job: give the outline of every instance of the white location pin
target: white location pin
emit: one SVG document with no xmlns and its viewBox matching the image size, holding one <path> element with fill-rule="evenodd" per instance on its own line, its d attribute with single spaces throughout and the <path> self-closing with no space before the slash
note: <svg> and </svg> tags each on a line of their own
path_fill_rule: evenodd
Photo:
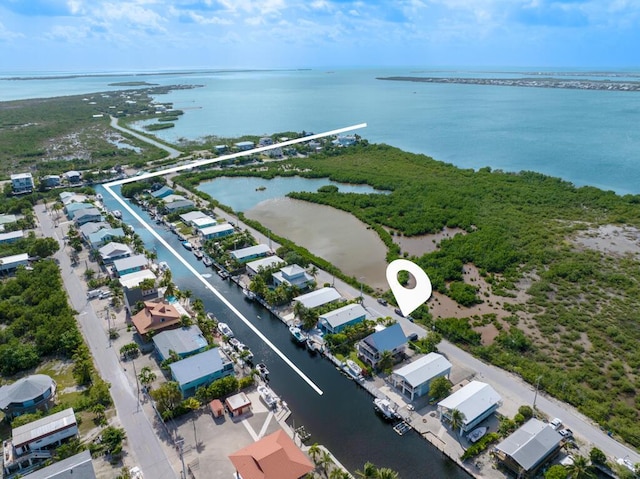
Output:
<svg viewBox="0 0 640 479">
<path fill-rule="evenodd" d="M 432 293 L 432 287 L 431 282 L 427 274 L 417 265 L 409 260 L 401 259 L 397 259 L 390 263 L 386 270 L 386 275 L 387 281 L 403 315 L 408 316 L 423 303 L 428 300 Z M 416 284 L 414 288 L 410 289 L 403 287 L 399 282 L 397 276 L 400 271 L 407 271 L 415 278 Z"/>
</svg>

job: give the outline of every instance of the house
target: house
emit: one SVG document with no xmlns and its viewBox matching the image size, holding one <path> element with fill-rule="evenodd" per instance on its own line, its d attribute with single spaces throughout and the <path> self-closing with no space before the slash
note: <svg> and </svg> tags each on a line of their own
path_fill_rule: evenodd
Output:
<svg viewBox="0 0 640 479">
<path fill-rule="evenodd" d="M 229 457 L 236 471 L 236 476 L 245 479 L 300 479 L 305 477 L 315 469 L 314 465 L 306 455 L 299 449 L 291 438 L 282 430 L 278 431 L 264 437 L 258 441 L 233 453 Z"/>
<path fill-rule="evenodd" d="M 18 219 L 16 215 L 12 214 L 0 214 L 0 226 L 4 227 L 4 225 L 5 225 L 17 222 Z M 4 229 L 2 228 L 0 230 L 1 231 Z"/>
<path fill-rule="evenodd" d="M 11 384 L 0 387 L 0 409 L 9 419 L 27 413 L 33 413 L 39 410 L 47 410 L 53 405 L 56 389 L 56 382 L 49 376 L 42 374 L 36 374 L 19 379 Z"/>
<path fill-rule="evenodd" d="M 170 357 L 172 351 L 182 359 L 188 356 L 202 352 L 207 348 L 208 344 L 201 331 L 197 325 L 191 325 L 191 326 L 160 332 L 152 338 L 154 345 L 159 357 L 160 361 L 164 361 Z"/>
<path fill-rule="evenodd" d="M 86 223 L 78 228 L 79 233 L 84 241 L 88 242 L 90 235 L 102 229 L 108 228 L 110 227 L 109 223 L 102 221 L 98 222 L 94 222 Z"/>
<path fill-rule="evenodd" d="M 229 397 L 225 400 L 225 404 L 228 410 L 231 417 L 236 417 L 250 411 L 252 404 L 250 400 L 244 392 L 241 392 Z"/>
<path fill-rule="evenodd" d="M 162 201 L 166 204 L 177 201 L 183 200 L 187 199 L 183 196 L 178 194 L 171 194 L 162 198 Z"/>
<path fill-rule="evenodd" d="M 77 454 L 57 462 L 51 465 L 33 472 L 28 475 L 29 479 L 96 479 L 96 474 L 93 465 L 90 451 L 88 449 Z"/>
<path fill-rule="evenodd" d="M 71 192 L 64 191 L 66 192 L 60 192 L 59 197 L 62 203 L 66 206 L 73 203 L 82 203 L 86 202 L 89 198 L 85 195 Z"/>
<path fill-rule="evenodd" d="M 164 198 L 169 195 L 173 194 L 174 192 L 171 188 L 165 185 L 160 188 L 152 192 L 151 193 L 151 197 L 152 196 L 159 199 Z"/>
<path fill-rule="evenodd" d="M 255 147 L 254 146 L 254 142 L 250 141 L 243 141 L 235 143 L 234 144 L 235 148 L 240 151 L 245 151 L 250 150 Z"/>
<path fill-rule="evenodd" d="M 12 174 L 10 178 L 11 180 L 13 194 L 17 194 L 30 193 L 34 190 L 34 183 L 33 178 L 31 173 L 20 173 L 16 174 Z"/>
<path fill-rule="evenodd" d="M 180 218 L 181 220 L 184 224 L 194 226 L 193 221 L 199 218 L 208 217 L 208 215 L 201 211 L 197 210 L 193 211 L 191 211 L 186 213 L 180 214 Z"/>
<path fill-rule="evenodd" d="M 198 388 L 203 386 L 207 386 L 216 380 L 234 374 L 233 364 L 218 347 L 200 353 L 170 364 L 170 370 L 173 380 L 177 382 L 184 397 L 188 397 L 193 396 Z"/>
<path fill-rule="evenodd" d="M 276 255 L 267 257 L 246 263 L 246 270 L 247 274 L 251 277 L 255 276 L 259 271 L 269 269 L 277 266 L 281 264 L 285 264 L 284 260 Z"/>
<path fill-rule="evenodd" d="M 356 143 L 357 139 L 355 135 L 339 135 L 336 139 L 332 141 L 332 144 L 336 146 L 344 147 L 353 145 Z"/>
<path fill-rule="evenodd" d="M 5 233 L 0 233 L 0 244 L 5 243 L 12 243 L 20 239 L 24 238 L 24 232 L 21 230 L 15 230 L 17 231 L 13 231 Z"/>
<path fill-rule="evenodd" d="M 230 235 L 235 231 L 233 226 L 228 223 L 223 223 L 202 227 L 198 226 L 200 234 L 204 240 L 214 239 Z"/>
<path fill-rule="evenodd" d="M 461 432 L 470 432 L 481 422 L 495 412 L 501 403 L 501 396 L 488 384 L 474 380 L 441 401 L 437 404 L 441 420 L 451 421 L 451 411 L 458 409 L 464 417 L 461 427 Z"/>
<path fill-rule="evenodd" d="M 13 255 L 0 258 L 0 274 L 7 274 L 16 270 L 20 266 L 25 266 L 25 267 L 29 265 L 29 257 L 28 253 L 20 253 L 22 254 Z"/>
<path fill-rule="evenodd" d="M 292 264 L 284 267 L 278 271 L 273 273 L 272 276 L 273 282 L 276 287 L 282 284 L 289 286 L 294 286 L 301 290 L 308 288 L 314 281 L 313 276 L 308 273 L 304 268 L 296 264 Z"/>
<path fill-rule="evenodd" d="M 119 259 L 113 262 L 114 270 L 118 277 L 146 269 L 148 268 L 148 260 L 146 256 L 142 254 L 139 254 L 128 257 Z"/>
<path fill-rule="evenodd" d="M 94 207 L 93 204 L 86 202 L 77 202 L 75 201 L 65 205 L 64 211 L 67 215 L 68 219 L 73 220 L 77 211 Z"/>
<path fill-rule="evenodd" d="M 139 334 L 144 335 L 150 332 L 156 332 L 165 329 L 175 327 L 181 323 L 181 313 L 171 304 L 165 303 L 163 299 L 158 299 L 151 301 L 144 301 L 144 305 L 143 309 L 133 316 L 131 320 Z"/>
<path fill-rule="evenodd" d="M 40 181 L 41 181 L 42 185 L 47 188 L 52 188 L 60 186 L 61 182 L 61 177 L 58 175 L 47 175 L 42 177 Z"/>
<path fill-rule="evenodd" d="M 119 281 L 123 289 L 124 303 L 126 311 L 130 315 L 138 302 L 150 301 L 159 298 L 158 291 L 155 283 L 156 275 L 149 269 L 144 269 L 139 271 L 120 276 Z M 150 279 L 154 280 L 153 287 L 142 289 L 140 286 L 145 279 Z"/>
<path fill-rule="evenodd" d="M 270 137 L 263 137 L 259 139 L 258 146 L 261 147 L 266 146 L 273 145 L 273 139 Z"/>
<path fill-rule="evenodd" d="M 361 359 L 373 367 L 377 365 L 385 351 L 390 351 L 395 361 L 404 354 L 407 338 L 400 325 L 397 323 L 387 327 L 380 331 L 373 333 L 357 343 L 358 354 Z"/>
<path fill-rule="evenodd" d="M 112 264 L 116 260 L 129 257 L 133 253 L 131 249 L 128 245 L 122 243 L 116 242 L 111 242 L 101 247 L 98 251 L 100 256 L 104 264 Z"/>
<path fill-rule="evenodd" d="M 196 205 L 192 201 L 187 199 L 182 200 L 178 200 L 170 203 L 165 204 L 164 208 L 167 213 L 173 213 L 182 210 L 192 208 Z"/>
<path fill-rule="evenodd" d="M 123 229 L 119 227 L 117 228 L 109 228 L 103 228 L 93 233 L 89 234 L 87 241 L 89 245 L 93 250 L 99 248 L 105 244 L 110 242 L 117 238 L 122 238 L 126 236 Z M 93 223 L 87 223 L 82 226 L 85 226 Z M 100 224 L 100 222 L 96 224 Z"/>
<path fill-rule="evenodd" d="M 319 316 L 318 322 L 318 326 L 325 334 L 335 334 L 340 332 L 345 328 L 363 321 L 366 320 L 367 312 L 361 304 L 357 304 L 349 304 Z"/>
<path fill-rule="evenodd" d="M 562 436 L 548 424 L 537 419 L 532 418 L 496 446 L 494 450 L 500 462 L 519 477 L 523 478 L 536 477 L 541 469 L 558 455 L 564 442 Z"/>
<path fill-rule="evenodd" d="M 51 456 L 50 448 L 60 445 L 62 441 L 78 436 L 78 427 L 74 411 L 71 407 L 62 411 L 13 429 L 11 440 L 4 443 L 4 458 L 3 469 L 6 476 L 18 473 L 24 474 Z"/>
<path fill-rule="evenodd" d="M 68 182 L 69 184 L 74 185 L 79 184 L 81 181 L 81 173 L 78 171 L 74 170 L 70 170 L 70 171 L 64 173 L 63 176 Z"/>
<path fill-rule="evenodd" d="M 450 373 L 452 365 L 443 355 L 432 352 L 394 371 L 391 376 L 391 382 L 395 388 L 412 401 L 428 394 L 432 380 L 438 377 L 448 377 Z"/>
<path fill-rule="evenodd" d="M 88 222 L 98 222 L 103 219 L 100 210 L 94 207 L 82 209 L 74 212 L 73 217 L 75 225 L 78 227 Z"/>
<path fill-rule="evenodd" d="M 215 145 L 214 148 L 215 153 L 219 154 L 223 153 L 227 150 L 227 146 L 225 145 Z"/>
<path fill-rule="evenodd" d="M 248 247 L 237 250 L 231 252 L 231 257 L 237 261 L 241 263 L 245 263 L 251 260 L 269 255 L 271 252 L 270 248 L 266 245 L 262 244 L 257 245 Z"/>
<path fill-rule="evenodd" d="M 208 215 L 204 215 L 204 216 L 194 219 L 191 223 L 197 230 L 201 230 L 208 227 L 219 225 L 216 219 Z"/>
<path fill-rule="evenodd" d="M 339 292 L 335 289 L 331 287 L 324 287 L 293 298 L 293 301 L 300 303 L 307 309 L 312 309 L 341 299 Z"/>
</svg>

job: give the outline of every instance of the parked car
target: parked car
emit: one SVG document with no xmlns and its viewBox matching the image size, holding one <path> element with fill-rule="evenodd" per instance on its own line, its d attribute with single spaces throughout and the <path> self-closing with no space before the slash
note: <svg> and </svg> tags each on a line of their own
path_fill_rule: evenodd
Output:
<svg viewBox="0 0 640 479">
<path fill-rule="evenodd" d="M 398 316 L 403 317 L 404 317 L 403 313 L 402 312 L 399 308 L 395 308 L 394 311 Z"/>
<path fill-rule="evenodd" d="M 105 299 L 111 297 L 113 293 L 110 291 L 101 291 L 100 295 L 98 296 L 100 300 L 101 299 Z"/>
<path fill-rule="evenodd" d="M 562 425 L 562 420 L 558 418 L 553 418 L 549 423 L 551 427 L 555 430 L 558 430 Z"/>
<path fill-rule="evenodd" d="M 558 431 L 560 435 L 564 437 L 565 438 L 569 438 L 573 437 L 573 434 L 571 430 L 567 428 L 566 428 Z"/>
<path fill-rule="evenodd" d="M 377 301 L 380 304 L 384 306 L 386 306 L 388 303 L 386 299 L 382 298 L 378 298 Z"/>
<path fill-rule="evenodd" d="M 88 291 L 87 296 L 88 299 L 92 299 L 95 298 L 100 297 L 103 292 L 103 290 L 96 289 L 98 290 L 92 290 Z"/>
</svg>

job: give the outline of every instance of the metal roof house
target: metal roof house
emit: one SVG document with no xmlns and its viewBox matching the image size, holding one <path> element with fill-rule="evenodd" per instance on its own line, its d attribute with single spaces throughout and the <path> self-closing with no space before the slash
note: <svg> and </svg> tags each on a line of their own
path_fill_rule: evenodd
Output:
<svg viewBox="0 0 640 479">
<path fill-rule="evenodd" d="M 451 413 L 455 408 L 465 416 L 461 426 L 461 432 L 469 432 L 473 429 L 481 422 L 495 412 L 502 402 L 501 396 L 488 384 L 474 380 L 446 398 L 437 404 L 441 420 L 450 421 L 451 417 Z"/>
<path fill-rule="evenodd" d="M 268 245 L 262 244 L 252 246 L 233 251 L 230 253 L 232 258 L 241 263 L 245 263 L 253 259 L 262 257 L 266 256 L 272 252 Z"/>
<path fill-rule="evenodd" d="M 165 185 L 163 186 L 157 190 L 151 192 L 151 196 L 155 198 L 163 198 L 169 195 L 173 194 L 173 190 L 169 187 Z"/>
<path fill-rule="evenodd" d="M 214 381 L 223 377 L 229 376 L 234 374 L 233 364 L 224 354 L 220 349 L 216 347 L 176 362 L 170 364 L 170 370 L 172 378 L 177 382 L 184 397 L 189 397 L 194 395 L 196 390 L 200 387 L 209 385 Z"/>
<path fill-rule="evenodd" d="M 182 199 L 165 204 L 164 209 L 169 213 L 177 212 L 184 209 L 193 208 L 195 205 L 193 201 L 186 199 Z"/>
<path fill-rule="evenodd" d="M 395 388 L 412 401 L 417 398 L 428 394 L 431 381 L 438 377 L 448 377 L 450 373 L 452 365 L 443 355 L 432 352 L 394 371 L 391 376 L 391 381 Z"/>
<path fill-rule="evenodd" d="M 218 223 L 216 219 L 209 215 L 205 215 L 191 221 L 191 224 L 196 228 L 200 230 L 210 226 L 216 226 Z"/>
<path fill-rule="evenodd" d="M 324 287 L 294 298 L 292 300 L 300 303 L 309 310 L 341 299 L 340 293 L 335 289 L 331 287 Z"/>
<path fill-rule="evenodd" d="M 0 273 L 9 273 L 16 270 L 20 266 L 28 266 L 29 262 L 29 257 L 28 253 L 20 253 L 22 254 L 13 255 L 0 258 Z"/>
<path fill-rule="evenodd" d="M 93 233 L 89 234 L 88 239 L 88 243 L 91 248 L 95 249 L 100 247 L 116 238 L 121 238 L 125 236 L 124 230 L 119 227 L 117 228 L 103 228 Z"/>
<path fill-rule="evenodd" d="M 19 173 L 17 174 L 12 174 L 10 178 L 12 186 L 12 190 L 14 194 L 29 193 L 34 189 L 34 183 L 33 178 L 31 173 Z"/>
<path fill-rule="evenodd" d="M 495 447 L 498 459 L 509 469 L 523 478 L 530 477 L 535 477 L 542 467 L 557 456 L 561 448 L 563 441 L 562 436 L 548 424 L 533 417 Z"/>
<path fill-rule="evenodd" d="M 89 450 L 85 450 L 80 453 L 62 460 L 44 468 L 36 471 L 29 474 L 29 479 L 96 479 L 96 475 Z"/>
<path fill-rule="evenodd" d="M 236 475 L 245 479 L 300 479 L 315 469 L 314 465 L 282 429 L 272 434 L 268 435 L 256 442 L 231 454 L 229 458 L 236 469 Z"/>
<path fill-rule="evenodd" d="M 272 268 L 280 264 L 285 264 L 284 260 L 276 255 L 267 257 L 246 263 L 246 271 L 249 276 L 254 276 L 262 269 L 267 269 Z"/>
<path fill-rule="evenodd" d="M 338 333 L 348 326 L 356 324 L 365 320 L 367 315 L 367 312 L 361 304 L 352 303 L 319 316 L 318 325 L 323 332 L 330 334 Z"/>
<path fill-rule="evenodd" d="M 110 264 L 119 259 L 124 258 L 131 256 L 132 252 L 131 248 L 127 245 L 122 243 L 116 242 L 110 242 L 99 249 L 99 254 L 102 260 L 106 264 Z"/>
<path fill-rule="evenodd" d="M 180 217 L 181 221 L 186 224 L 190 224 L 193 225 L 193 221 L 199 218 L 209 217 L 208 215 L 203 212 L 199 210 L 196 210 L 181 214 Z"/>
<path fill-rule="evenodd" d="M 156 277 L 155 273 L 149 269 L 144 269 L 139 271 L 120 276 L 119 281 L 123 288 L 125 308 L 130 315 L 138 302 L 150 301 L 158 298 L 158 289 L 155 283 Z M 143 289 L 139 287 L 142 282 L 147 279 L 154 279 L 154 284 L 153 288 Z"/>
<path fill-rule="evenodd" d="M 76 211 L 93 207 L 93 204 L 82 201 L 83 202 L 72 202 L 68 204 L 64 207 L 64 210 L 67 215 L 69 219 L 74 219 Z"/>
<path fill-rule="evenodd" d="M 139 254 L 128 257 L 119 259 L 113 262 L 115 273 L 116 271 L 117 276 L 122 276 L 142 270 L 147 269 L 148 265 L 148 260 L 146 256 L 142 254 Z"/>
<path fill-rule="evenodd" d="M 198 225 L 199 230 L 198 232 L 205 240 L 218 238 L 230 235 L 235 232 L 234 226 L 228 223 L 221 224 L 216 224 L 202 227 Z"/>
<path fill-rule="evenodd" d="M 272 274 L 273 282 L 276 287 L 282 284 L 290 286 L 294 286 L 302 290 L 308 288 L 314 280 L 313 276 L 300 266 L 296 264 L 292 264 L 284 267 Z"/>
<path fill-rule="evenodd" d="M 103 220 L 100 210 L 94 207 L 93 207 L 76 210 L 73 215 L 74 222 L 76 226 L 80 226 L 86 223 L 91 222 L 95 222 Z"/>
<path fill-rule="evenodd" d="M 182 358 L 202 352 L 207 348 L 208 344 L 201 331 L 197 325 L 190 326 L 161 332 L 153 337 L 153 342 L 158 353 L 161 362 L 170 357 L 172 351 Z"/>
<path fill-rule="evenodd" d="M 39 409 L 47 410 L 52 405 L 56 390 L 56 383 L 51 377 L 41 374 L 37 374 L 21 378 L 11 384 L 0 387 L 0 408 L 9 419 L 26 413 L 32 413 Z"/>
<path fill-rule="evenodd" d="M 385 351 L 390 351 L 395 359 L 404 353 L 405 347 L 407 342 L 407 338 L 398 322 L 380 331 L 373 333 L 357 343 L 357 349 L 359 357 L 364 361 L 375 368 Z"/>
<path fill-rule="evenodd" d="M 10 232 L 4 233 L 0 233 L 0 243 L 12 243 L 20 239 L 24 238 L 24 231 L 22 230 L 16 230 Z"/>
<path fill-rule="evenodd" d="M 235 143 L 234 144 L 235 148 L 240 151 L 245 151 L 254 148 L 254 142 L 250 141 L 243 141 Z"/>
</svg>

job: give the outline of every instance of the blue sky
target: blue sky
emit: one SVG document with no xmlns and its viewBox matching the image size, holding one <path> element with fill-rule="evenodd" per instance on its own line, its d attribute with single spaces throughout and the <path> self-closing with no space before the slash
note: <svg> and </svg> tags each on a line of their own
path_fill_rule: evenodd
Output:
<svg viewBox="0 0 640 479">
<path fill-rule="evenodd" d="M 295 68 L 369 66 L 458 66 L 481 67 L 523 66 L 640 68 L 640 0 L 375 0 L 369 1 L 329 0 L 0 0 L 0 71 L 67 71 L 142 70 L 189 68 Z"/>
</svg>

